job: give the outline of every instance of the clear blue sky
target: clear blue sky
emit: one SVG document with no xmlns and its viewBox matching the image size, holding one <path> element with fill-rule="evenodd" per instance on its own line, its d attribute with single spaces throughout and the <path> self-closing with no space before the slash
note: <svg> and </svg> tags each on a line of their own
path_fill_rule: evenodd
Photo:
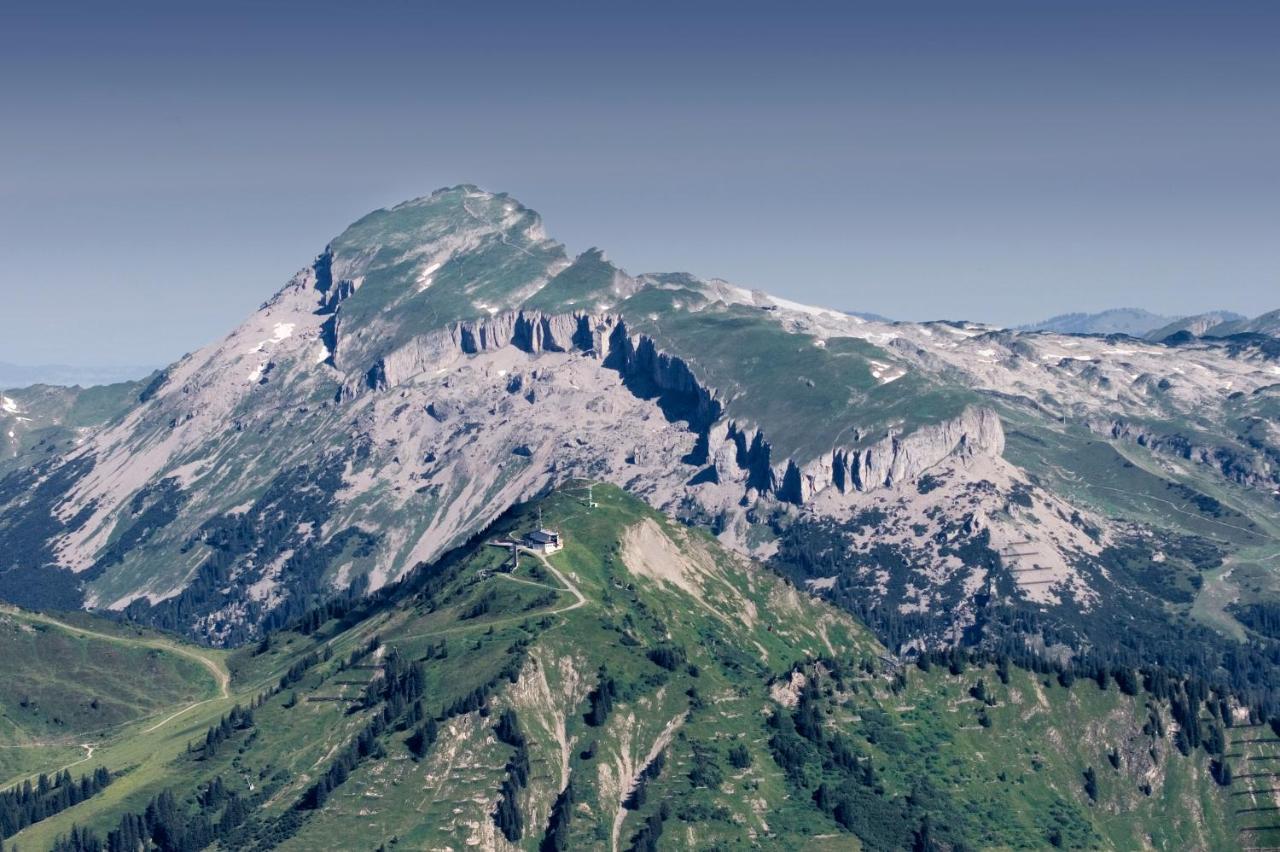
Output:
<svg viewBox="0 0 1280 852">
<path fill-rule="evenodd" d="M 946 316 L 1019 323 L 1064 311 L 1135 305 L 1166 313 L 1225 308 L 1254 314 L 1280 305 L 1280 2 L 1089 2 L 695 3 L 137 3 L 68 5 L 29 0 L 0 6 L 0 361 L 160 364 L 224 334 L 348 224 L 371 209 L 464 181 L 511 193 L 543 214 L 549 231 L 576 252 L 597 244 L 628 271 L 686 270 L 812 302 L 912 319 Z"/>
</svg>

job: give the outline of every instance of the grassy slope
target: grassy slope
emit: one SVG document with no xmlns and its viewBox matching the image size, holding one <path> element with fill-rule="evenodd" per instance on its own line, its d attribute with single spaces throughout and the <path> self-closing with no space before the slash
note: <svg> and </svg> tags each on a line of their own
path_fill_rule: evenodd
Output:
<svg viewBox="0 0 1280 852">
<path fill-rule="evenodd" d="M 117 770 L 127 765 L 105 751 L 105 743 L 126 741 L 175 712 L 221 695 L 219 654 L 181 646 L 165 638 L 80 615 L 71 623 L 3 606 L 0 610 L 0 769 L 0 786 L 6 787 L 40 771 L 52 771 L 81 762 L 81 771 L 105 764 Z"/>
<path fill-rule="evenodd" d="M 857 423 L 871 441 L 880 438 L 888 426 L 899 426 L 905 431 L 953 417 L 980 397 L 966 390 L 937 384 L 913 371 L 885 386 L 872 375 L 872 361 L 889 366 L 897 360 L 885 350 L 856 338 L 832 338 L 820 346 L 814 336 L 787 332 L 773 317 L 758 309 L 739 305 L 690 311 L 672 305 L 694 303 L 703 298 L 692 291 L 648 289 L 637 294 L 619 305 L 634 330 L 652 335 L 661 350 L 684 359 L 698 379 L 717 392 L 729 416 L 760 427 L 773 448 L 775 463 L 790 456 L 806 462 L 836 445 L 856 445 L 853 434 L 832 434 L 812 429 L 814 423 Z"/>
<path fill-rule="evenodd" d="M 531 739 L 533 778 L 524 804 L 534 846 L 562 782 L 566 752 L 580 802 L 594 818 L 574 821 L 582 849 L 609 843 L 619 798 L 616 765 L 641 761 L 664 728 L 688 711 L 691 686 L 715 709 L 697 712 L 681 725 L 667 766 L 679 768 L 692 741 L 707 742 L 752 735 L 757 767 L 769 762 L 761 740 L 760 710 L 767 702 L 765 681 L 797 658 L 826 651 L 822 630 L 794 618 L 804 606 L 816 626 L 819 609 L 791 594 L 773 577 L 722 574 L 732 584 L 703 596 L 718 614 L 755 606 L 760 618 L 772 610 L 781 628 L 774 631 L 726 620 L 680 594 L 633 580 L 619 562 L 620 533 L 644 515 L 660 525 L 667 523 L 613 489 L 597 489 L 598 509 L 588 513 L 577 498 L 561 493 L 544 505 L 544 518 L 570 532 L 568 548 L 550 560 L 587 599 L 587 604 L 558 613 L 551 625 L 539 629 L 522 682 L 494 704 L 515 706 Z M 506 750 L 473 715 L 448 725 L 436 752 L 419 766 L 404 758 L 362 768 L 286 848 L 309 849 L 329 837 L 340 845 L 396 836 L 410 848 L 462 847 L 470 835 L 484 836 L 486 807 L 496 793 Z M 510 640 L 525 634 L 526 615 L 479 618 L 474 625 L 458 625 L 455 613 L 440 611 L 383 634 L 387 641 L 415 655 L 444 637 L 450 642 L 449 671 L 431 679 L 446 696 L 467 691 L 450 684 L 474 682 L 478 672 L 495 671 Z M 582 718 L 585 695 L 604 663 L 628 696 L 605 726 L 593 730 Z M 708 824 L 695 829 L 700 841 L 742 840 L 763 827 L 739 795 L 702 790 L 689 799 L 718 803 L 743 816 L 744 826 Z M 669 635 L 700 668 L 696 679 L 686 670 L 669 674 L 645 658 L 644 651 Z M 850 620 L 823 613 L 826 636 L 841 647 L 874 646 Z M 528 596 L 523 581 L 558 585 L 544 569 L 544 577 L 493 577 L 505 586 L 503 613 Z M 784 813 L 789 806 L 778 769 L 761 773 L 759 796 Z M 619 832 L 623 842 L 635 831 L 636 816 L 626 817 Z M 550 610 L 573 606 L 578 599 L 563 592 Z M 502 560 L 501 550 L 479 553 L 480 565 Z M 580 754 L 591 739 L 598 743 L 595 757 L 585 761 Z M 553 733 L 562 726 L 567 748 L 562 750 Z"/>
<path fill-rule="evenodd" d="M 421 763 L 411 760 L 401 731 L 386 735 L 387 758 L 365 761 L 281 849 L 372 849 L 395 836 L 400 848 L 465 848 L 469 841 L 504 849 L 489 816 L 511 750 L 491 733 L 498 711 L 513 706 L 530 743 L 531 781 L 520 797 L 526 829 L 521 848 L 537 849 L 553 799 L 570 776 L 578 793 L 572 824 L 573 848 L 626 848 L 639 825 L 665 799 L 676 807 L 664 826 L 663 848 L 855 848 L 857 841 L 796 793 L 770 755 L 765 715 L 777 706 L 769 693 L 798 663 L 835 652 L 855 665 L 879 659 L 880 647 L 853 621 L 721 551 L 701 532 L 678 528 L 614 488 L 596 487 L 597 508 L 587 510 L 580 491 L 559 492 L 542 503 L 545 520 L 565 532 L 569 546 L 544 564 L 526 556 L 516 575 L 496 573 L 506 551 L 481 545 L 441 572 L 454 571 L 441 593 L 402 601 L 342 631 L 333 622 L 311 637 L 279 633 L 266 653 L 245 648 L 229 658 L 233 695 L 196 705 L 173 719 L 132 724 L 100 740 L 93 761 L 127 773 L 100 795 L 17 836 L 23 850 L 42 849 L 74 823 L 104 830 L 166 786 L 185 794 L 215 775 L 258 801 L 261 823 L 286 813 L 336 750 L 362 726 L 369 710 L 347 714 L 344 702 L 308 702 L 308 697 L 354 697 L 377 672 L 339 665 L 374 635 L 424 664 L 428 712 L 434 712 L 503 671 L 517 642 L 527 649 L 517 683 L 499 679 L 487 719 L 474 712 L 442 723 L 440 739 Z M 1143 764 L 1145 701 L 1081 682 L 1068 691 L 1016 670 L 1006 687 L 989 671 L 983 676 L 996 700 L 990 729 L 976 725 L 977 704 L 966 695 L 979 672 L 909 671 L 905 690 L 894 694 L 883 662 L 877 675 L 863 675 L 847 693 L 831 692 L 827 721 L 874 755 L 886 789 L 904 795 L 924 776 L 946 792 L 946 820 L 966 835 L 993 846 L 1039 846 L 1056 826 L 1089 845 L 1131 849 L 1146 832 L 1156 848 L 1178 848 L 1181 836 L 1204 848 L 1230 846 L 1234 827 L 1225 796 L 1209 782 L 1202 753 L 1185 760 L 1161 738 L 1154 770 Z M 237 700 L 246 702 L 274 684 L 291 663 L 328 644 L 334 654 L 254 712 L 257 724 L 208 762 L 186 755 L 186 747 Z M 647 553 L 659 552 L 665 536 L 686 559 L 679 586 L 629 571 L 628 536 L 647 524 Z M 670 734 L 663 774 L 649 784 L 646 805 L 615 822 L 623 781 L 639 770 L 664 731 Z M 583 715 L 601 664 L 619 684 L 616 709 L 600 728 L 587 725 Z M 722 768 L 722 785 L 694 789 L 689 776 L 697 750 Z M 660 643 L 681 646 L 694 666 L 666 671 L 645 656 Z M 1099 774 L 1100 801 L 1089 805 L 1080 778 L 1089 765 Z M 493 535 L 529 528 L 532 508 L 504 520 Z M 745 744 L 752 764 L 742 771 L 728 765 L 728 748 Z M 1117 746 L 1127 759 L 1113 771 L 1105 754 Z M 63 766 L 65 756 L 51 751 L 43 768 Z M 1139 794 L 1136 784 L 1149 773 L 1153 795 Z M 482 599 L 488 611 L 463 618 Z M 218 666 L 223 656 L 194 650 Z"/>
</svg>

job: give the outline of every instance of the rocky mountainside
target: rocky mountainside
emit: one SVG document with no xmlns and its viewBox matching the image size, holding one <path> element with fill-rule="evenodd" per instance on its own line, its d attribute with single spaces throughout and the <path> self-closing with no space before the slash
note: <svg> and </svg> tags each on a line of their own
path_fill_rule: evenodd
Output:
<svg viewBox="0 0 1280 852">
<path fill-rule="evenodd" d="M 137 386 L 117 386 L 91 419 L 35 448 L 22 442 L 0 486 L 0 595 L 27 605 L 93 608 L 218 644 L 246 642 L 336 594 L 373 592 L 467 540 L 510 507 L 574 477 L 615 483 L 671 516 L 712 531 L 730 549 L 763 560 L 862 617 L 893 650 L 1029 640 L 1058 654 L 1181 655 L 1194 643 L 1205 675 L 1269 702 L 1266 614 L 1280 596 L 1269 566 L 1280 551 L 1280 359 L 1264 338 L 1198 338 L 1172 345 L 1120 337 L 1026 333 L 961 322 L 893 323 L 808 306 L 689 274 L 628 274 L 594 249 L 573 258 L 545 234 L 538 215 L 511 198 L 463 185 L 374 213 L 353 224 L 236 330 Z M 34 420 L 34 391 L 6 393 L 7 415 Z M 1245 637 L 1262 644 L 1246 663 L 1223 664 Z"/>
</svg>

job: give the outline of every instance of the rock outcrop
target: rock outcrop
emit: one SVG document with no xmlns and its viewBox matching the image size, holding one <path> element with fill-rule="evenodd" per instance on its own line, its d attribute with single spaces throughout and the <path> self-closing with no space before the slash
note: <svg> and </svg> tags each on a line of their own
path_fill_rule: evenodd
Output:
<svg viewBox="0 0 1280 852">
<path fill-rule="evenodd" d="M 476 321 L 460 322 L 438 331 L 422 335 L 377 360 L 361 381 L 350 380 L 343 390 L 348 399 L 367 389 L 385 391 L 412 380 L 416 376 L 444 369 L 460 357 L 512 347 L 530 354 L 577 352 L 620 374 L 626 387 L 637 396 L 656 400 L 669 420 L 687 422 L 690 429 L 703 437 L 701 450 L 685 458 L 691 464 L 711 463 L 708 481 L 741 483 L 743 490 L 801 505 L 829 487 L 841 493 L 865 492 L 913 481 L 930 468 L 951 457 L 1000 456 L 1005 438 L 998 414 L 989 408 L 970 406 L 958 416 L 905 434 L 891 433 L 863 448 L 836 447 L 814 459 L 785 458 L 775 461 L 766 434 L 753 426 L 722 418 L 723 408 L 714 389 L 706 387 L 681 358 L 663 352 L 651 336 L 630 333 L 624 318 L 611 314 L 578 313 L 550 315 L 535 311 L 515 311 Z"/>
<path fill-rule="evenodd" d="M 798 505 L 806 504 L 817 494 L 831 487 L 841 494 L 872 491 L 914 481 L 947 458 L 958 458 L 963 461 L 978 455 L 999 456 L 1004 449 L 1004 432 L 998 415 L 990 408 L 969 406 L 959 416 L 903 434 L 892 433 L 864 448 L 838 447 L 812 460 L 786 459 L 777 464 L 770 464 L 770 449 L 764 435 L 758 431 L 747 431 L 732 423 L 728 424 L 724 443 L 735 451 L 715 453 L 720 480 L 742 479 L 746 487 Z"/>
</svg>

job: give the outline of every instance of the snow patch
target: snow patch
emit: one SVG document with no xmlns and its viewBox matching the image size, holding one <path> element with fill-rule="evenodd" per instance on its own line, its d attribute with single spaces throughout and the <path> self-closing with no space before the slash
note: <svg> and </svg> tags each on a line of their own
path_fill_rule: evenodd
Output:
<svg viewBox="0 0 1280 852">
<path fill-rule="evenodd" d="M 435 261 L 423 268 L 418 275 L 416 281 L 417 292 L 421 293 L 429 288 L 434 281 L 434 273 L 438 271 L 443 265 L 443 261 Z"/>
<path fill-rule="evenodd" d="M 14 414 L 18 413 L 19 409 L 17 402 L 6 396 L 0 396 L 0 408 L 7 413 Z"/>
<path fill-rule="evenodd" d="M 245 354 L 255 354 L 263 352 L 268 345 L 279 343 L 291 336 L 296 326 L 296 323 L 280 323 L 274 324 L 272 336 L 268 339 L 261 341 Z"/>
<path fill-rule="evenodd" d="M 894 381 L 902 377 L 906 372 L 905 368 L 900 367 L 879 361 L 870 359 L 871 371 L 872 376 L 876 379 L 883 385 Z"/>
<path fill-rule="evenodd" d="M 792 301 L 773 296 L 768 296 L 769 300 L 775 305 L 784 309 L 821 317 L 839 316 L 838 312 L 825 308 L 818 307 Z"/>
</svg>

